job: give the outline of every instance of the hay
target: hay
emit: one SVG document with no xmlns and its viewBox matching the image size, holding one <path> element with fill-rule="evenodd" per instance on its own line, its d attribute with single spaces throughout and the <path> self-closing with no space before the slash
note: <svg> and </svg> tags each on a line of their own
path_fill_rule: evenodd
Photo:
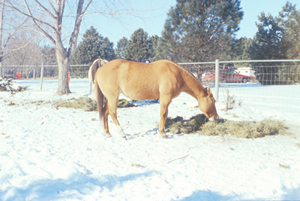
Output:
<svg viewBox="0 0 300 201">
<path fill-rule="evenodd" d="M 254 138 L 263 137 L 268 135 L 287 134 L 286 128 L 282 122 L 275 120 L 266 119 L 266 120 L 255 122 L 233 121 L 222 119 L 215 121 L 207 121 L 207 118 L 203 115 L 198 115 L 193 117 L 188 120 L 185 120 L 181 117 L 177 117 L 173 119 L 168 118 L 166 123 L 166 127 L 168 127 L 171 133 L 198 133 L 202 135 L 215 136 L 222 135 L 228 135 L 237 137 L 242 138 Z"/>
<path fill-rule="evenodd" d="M 207 121 L 207 118 L 203 115 L 197 115 L 192 117 L 188 120 L 183 120 L 183 118 L 178 116 L 175 118 L 167 118 L 166 123 L 166 127 L 170 129 L 168 130 L 172 133 L 178 134 L 179 133 L 194 133 L 200 130 L 202 125 Z"/>
<path fill-rule="evenodd" d="M 68 100 L 60 101 L 54 103 L 53 106 L 57 108 L 59 107 L 72 108 L 79 109 L 83 109 L 85 111 L 97 111 L 97 105 L 96 101 L 95 101 L 88 97 L 81 97 L 78 99 L 72 99 Z"/>
<path fill-rule="evenodd" d="M 133 107 L 134 105 L 129 101 L 125 99 L 120 99 L 118 102 L 118 107 L 124 108 L 125 107 Z"/>
<path fill-rule="evenodd" d="M 81 109 L 85 111 L 98 111 L 97 106 L 97 102 L 94 100 L 88 97 L 81 97 L 77 99 L 73 99 L 58 101 L 53 103 L 53 106 L 57 108 L 62 107 L 68 108 Z M 129 102 L 131 101 L 129 101 L 124 99 L 120 99 L 118 103 L 118 107 L 122 107 L 122 108 L 126 107 L 130 107 L 135 106 Z"/>
</svg>

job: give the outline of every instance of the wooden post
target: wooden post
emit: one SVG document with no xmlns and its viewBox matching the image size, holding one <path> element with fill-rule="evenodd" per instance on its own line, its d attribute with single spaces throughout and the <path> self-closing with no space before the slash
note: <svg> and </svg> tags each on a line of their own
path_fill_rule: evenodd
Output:
<svg viewBox="0 0 300 201">
<path fill-rule="evenodd" d="M 44 67 L 43 62 L 41 68 L 40 82 L 40 91 L 42 91 L 43 79 Z"/>
<path fill-rule="evenodd" d="M 89 81 L 90 85 L 90 94 L 92 94 L 92 83 L 90 82 Z"/>
<path fill-rule="evenodd" d="M 215 98 L 216 102 L 218 102 L 219 96 L 219 61 L 220 60 L 216 59 L 215 64 Z"/>
</svg>

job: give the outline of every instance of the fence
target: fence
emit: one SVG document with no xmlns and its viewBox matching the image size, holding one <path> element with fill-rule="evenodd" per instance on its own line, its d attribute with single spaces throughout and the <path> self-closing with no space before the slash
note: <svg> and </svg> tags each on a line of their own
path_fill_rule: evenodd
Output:
<svg viewBox="0 0 300 201">
<path fill-rule="evenodd" d="M 300 94 L 300 91 L 293 91 L 300 89 L 292 87 L 290 91 L 281 91 L 281 95 L 275 94 L 274 90 L 268 90 L 275 85 L 286 85 L 295 86 L 295 84 L 300 83 L 300 60 L 261 60 L 239 61 L 219 61 L 217 60 L 213 62 L 179 63 L 179 64 L 195 75 L 202 85 L 213 88 L 214 95 L 217 101 L 222 101 L 224 98 L 224 88 L 229 88 L 231 93 L 244 101 L 245 100 L 255 97 L 264 97 L 281 99 L 284 101 L 296 101 L 300 104 L 300 98 L 294 98 L 289 96 L 289 94 L 297 93 Z M 9 65 L 2 65 L 2 73 L 3 77 L 17 78 L 17 72 L 21 74 L 21 79 L 37 79 L 41 77 L 42 65 L 29 65 L 25 66 Z M 70 78 L 87 78 L 90 65 L 70 65 Z M 44 79 L 57 79 L 58 75 L 58 65 L 43 65 L 43 75 Z M 266 88 L 264 94 L 259 94 L 255 93 L 255 87 L 259 87 L 257 86 Z"/>
<path fill-rule="evenodd" d="M 300 87 L 297 87 L 297 84 L 300 84 L 300 60 L 264 60 L 230 61 L 219 61 L 217 60 L 213 62 L 179 63 L 179 64 L 195 75 L 202 84 L 202 85 L 214 88 L 214 95 L 217 101 L 221 101 L 225 100 L 226 90 L 224 89 L 228 88 L 231 94 L 242 101 L 254 101 L 255 98 L 266 99 L 273 99 L 282 100 L 282 102 L 295 102 L 300 105 L 300 95 L 295 98 L 294 94 L 300 94 Z M 255 87 L 261 87 L 263 94 L 258 94 L 255 89 Z M 288 91 L 283 85 L 289 85 Z"/>
<path fill-rule="evenodd" d="M 57 79 L 58 77 L 58 66 L 56 65 L 46 65 L 40 64 L 42 65 L 2 65 L 2 69 L 0 69 L 0 77 L 4 77 L 15 79 L 17 79 L 17 73 L 20 73 L 21 76 L 20 79 L 33 79 L 40 78 L 41 76 L 42 68 L 43 66 L 43 77 L 47 79 Z M 73 78 L 86 78 L 88 74 L 88 70 L 90 66 L 91 65 L 85 64 L 83 65 L 70 65 L 70 76 Z"/>
</svg>

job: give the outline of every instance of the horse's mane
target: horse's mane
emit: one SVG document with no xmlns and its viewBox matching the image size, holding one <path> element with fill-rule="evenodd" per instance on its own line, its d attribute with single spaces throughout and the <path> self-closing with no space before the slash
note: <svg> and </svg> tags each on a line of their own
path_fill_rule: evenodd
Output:
<svg viewBox="0 0 300 201">
<path fill-rule="evenodd" d="M 174 62 L 166 59 L 167 60 L 162 60 L 165 61 L 174 65 L 183 71 L 190 76 L 191 76 L 191 78 L 195 81 L 200 84 L 199 80 L 190 72 L 181 66 Z"/>
</svg>

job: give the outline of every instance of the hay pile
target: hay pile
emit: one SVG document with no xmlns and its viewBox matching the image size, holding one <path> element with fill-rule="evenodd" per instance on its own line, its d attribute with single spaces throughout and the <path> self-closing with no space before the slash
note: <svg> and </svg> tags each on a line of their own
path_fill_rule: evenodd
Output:
<svg viewBox="0 0 300 201">
<path fill-rule="evenodd" d="M 167 118 L 166 122 L 165 127 L 168 128 L 171 133 L 179 134 L 180 133 L 186 133 L 186 134 L 190 133 L 194 133 L 200 130 L 201 130 L 201 126 L 208 120 L 205 116 L 205 115 L 200 114 L 202 115 L 197 115 L 192 117 L 188 120 L 184 120 L 183 118 L 178 116 L 175 118 Z"/>
<path fill-rule="evenodd" d="M 226 120 L 222 122 L 208 122 L 202 126 L 202 130 L 201 134 L 206 135 L 229 135 L 242 138 L 254 138 L 263 137 L 269 135 L 286 134 L 287 132 L 285 127 L 283 123 L 279 121 L 275 120 L 266 119 L 261 121 L 257 122 L 232 121 Z"/>
<path fill-rule="evenodd" d="M 57 108 L 62 107 L 68 108 L 83 109 L 85 111 L 97 111 L 97 105 L 96 101 L 95 101 L 88 97 L 81 97 L 77 99 L 74 98 L 67 100 L 58 101 L 54 103 L 53 102 L 53 106 Z"/>
<path fill-rule="evenodd" d="M 282 122 L 274 120 L 267 119 L 262 121 L 256 122 L 233 121 L 222 119 L 215 121 L 208 121 L 204 115 L 198 115 L 193 117 L 188 120 L 185 120 L 181 117 L 177 117 L 173 119 L 169 118 L 167 119 L 166 126 L 171 133 L 179 134 L 177 133 L 198 133 L 204 135 L 214 136 L 221 135 L 229 135 L 242 138 L 254 138 L 263 137 L 269 135 L 283 134 L 287 134 L 286 128 Z"/>
<path fill-rule="evenodd" d="M 97 102 L 94 100 L 88 97 L 81 97 L 77 99 L 73 98 L 68 100 L 63 100 L 55 102 L 52 105 L 57 108 L 62 107 L 68 108 L 81 109 L 85 111 L 97 111 Z M 129 101 L 124 99 L 120 99 L 118 103 L 118 107 L 124 108 L 125 107 L 130 107 L 135 106 Z"/>
<path fill-rule="evenodd" d="M 134 105 L 129 101 L 125 99 L 120 99 L 118 102 L 118 107 L 122 108 L 127 107 L 133 107 Z"/>
<path fill-rule="evenodd" d="M 10 78 L 9 79 L 5 78 L 1 78 L 0 76 L 0 91 L 7 91 L 12 93 L 17 92 L 25 91 L 28 87 L 29 86 L 23 86 L 18 84 Z"/>
</svg>

